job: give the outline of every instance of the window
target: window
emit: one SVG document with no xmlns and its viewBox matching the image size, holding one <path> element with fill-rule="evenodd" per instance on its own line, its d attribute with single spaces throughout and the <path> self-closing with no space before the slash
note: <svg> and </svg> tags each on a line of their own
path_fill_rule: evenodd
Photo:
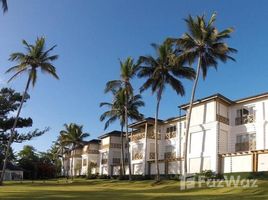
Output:
<svg viewBox="0 0 268 200">
<path fill-rule="evenodd" d="M 172 127 L 168 127 L 166 130 L 166 133 L 175 132 L 176 132 L 176 126 L 170 126 Z"/>
<path fill-rule="evenodd" d="M 87 166 L 87 158 L 83 158 L 82 163 L 83 166 Z"/>
<path fill-rule="evenodd" d="M 108 159 L 108 155 L 107 152 L 103 152 L 105 153 L 102 153 L 102 159 Z"/>
</svg>

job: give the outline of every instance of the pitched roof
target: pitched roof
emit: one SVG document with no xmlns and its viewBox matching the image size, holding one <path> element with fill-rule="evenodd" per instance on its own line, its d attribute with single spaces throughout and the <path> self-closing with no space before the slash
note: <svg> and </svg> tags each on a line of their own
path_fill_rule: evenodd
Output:
<svg viewBox="0 0 268 200">
<path fill-rule="evenodd" d="M 130 128 L 141 125 L 146 123 L 153 124 L 154 124 L 155 120 L 155 118 L 149 117 L 147 118 L 146 118 L 142 120 L 135 122 L 129 125 L 129 129 Z M 158 118 L 158 122 L 161 123 L 164 121 L 160 119 L 159 120 Z"/>
<path fill-rule="evenodd" d="M 121 134 L 121 131 L 115 130 L 107 133 L 105 133 L 97 138 L 102 139 L 106 137 L 113 136 L 118 136 L 118 138 Z"/>
<path fill-rule="evenodd" d="M 215 93 L 217 94 L 214 94 L 210 96 L 195 100 L 193 104 L 194 105 L 205 102 L 211 100 L 216 99 L 220 99 L 224 101 L 229 104 L 233 104 L 234 102 L 228 98 L 219 93 Z M 187 104 L 183 104 L 179 106 L 179 108 L 184 109 L 186 109 L 189 105 L 189 103 L 185 103 Z"/>
<path fill-rule="evenodd" d="M 194 105 L 208 101 L 213 99 L 217 99 L 217 98 L 222 100 L 231 105 L 234 104 L 241 103 L 245 102 L 262 98 L 268 98 L 268 92 L 264 92 L 266 93 L 263 93 L 247 97 L 235 100 L 231 100 L 228 98 L 219 93 L 206 97 L 199 99 L 198 98 L 195 102 L 194 100 Z M 186 109 L 189 105 L 189 103 L 187 103 L 179 106 L 179 108 L 184 109 Z"/>
</svg>

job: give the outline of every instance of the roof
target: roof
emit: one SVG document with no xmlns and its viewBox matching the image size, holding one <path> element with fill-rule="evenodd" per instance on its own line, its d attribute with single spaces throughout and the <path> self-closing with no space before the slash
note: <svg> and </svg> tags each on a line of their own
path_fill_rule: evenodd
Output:
<svg viewBox="0 0 268 200">
<path fill-rule="evenodd" d="M 23 171 L 23 169 L 17 166 L 10 162 L 7 162 L 7 164 L 6 169 L 12 171 Z M 0 171 L 1 171 L 3 167 L 3 163 L 0 163 Z"/>
<path fill-rule="evenodd" d="M 215 99 L 220 99 L 229 104 L 233 104 L 233 101 L 219 93 L 215 93 L 217 94 L 214 94 L 210 96 L 200 99 L 195 100 L 193 104 L 195 104 L 193 105 L 201 103 Z M 183 104 L 179 106 L 179 108 L 184 109 L 186 109 L 189 105 L 189 103 L 185 103 L 187 104 Z"/>
<path fill-rule="evenodd" d="M 182 120 L 186 118 L 186 115 L 181 115 L 183 116 L 173 117 L 167 119 L 163 121 L 166 123 L 171 122 L 171 121 Z"/>
<path fill-rule="evenodd" d="M 155 118 L 149 117 L 147 118 L 146 118 L 142 120 L 135 122 L 129 125 L 129 129 L 130 128 L 134 127 L 139 126 L 146 123 L 154 124 L 155 120 Z M 164 121 L 160 119 L 159 120 L 158 118 L 158 122 L 161 123 Z"/>
<path fill-rule="evenodd" d="M 121 136 L 121 131 L 116 130 L 106 133 L 105 133 L 97 138 L 101 139 L 111 136 L 119 136 L 117 137 Z"/>
<path fill-rule="evenodd" d="M 101 140 L 97 139 L 93 139 L 87 142 L 85 143 L 87 144 L 91 144 L 89 143 L 93 144 L 91 143 L 97 143 L 97 144 L 101 142 Z"/>
<path fill-rule="evenodd" d="M 256 100 L 256 99 L 268 97 L 268 92 L 264 92 L 266 93 L 257 94 L 259 95 L 250 96 L 245 98 L 240 98 L 242 99 L 235 100 L 235 103 L 242 103 L 247 101 Z"/>
<path fill-rule="evenodd" d="M 236 100 L 233 101 L 219 93 L 194 101 L 194 105 L 197 104 L 201 103 L 215 99 L 220 99 L 231 105 L 234 104 L 242 103 L 253 100 L 257 100 L 258 99 L 267 97 L 268 99 L 268 92 L 267 92 L 251 96 L 244 98 L 243 98 Z M 185 104 L 183 104 L 178 107 L 185 110 L 189 105 L 189 103 Z"/>
</svg>

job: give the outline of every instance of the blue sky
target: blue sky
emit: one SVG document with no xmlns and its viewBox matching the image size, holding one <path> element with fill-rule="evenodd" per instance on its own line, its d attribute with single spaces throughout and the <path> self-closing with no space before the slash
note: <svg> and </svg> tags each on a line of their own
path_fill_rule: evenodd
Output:
<svg viewBox="0 0 268 200">
<path fill-rule="evenodd" d="M 136 58 L 141 55 L 155 54 L 149 44 L 162 42 L 168 36 L 179 37 L 187 30 L 183 19 L 190 15 L 205 14 L 210 15 L 214 11 L 218 12 L 217 25 L 220 29 L 234 26 L 235 31 L 228 43 L 239 51 L 235 57 L 237 61 L 219 65 L 218 71 L 210 70 L 205 81 L 201 80 L 197 92 L 197 99 L 219 92 L 232 99 L 244 97 L 268 91 L 267 77 L 268 73 L 267 63 L 268 29 L 268 1 L 263 0 L 255 1 L 238 0 L 234 1 L 226 1 L 204 0 L 200 1 L 188 0 L 171 0 L 167 1 L 153 0 L 58 0 L 9 0 L 9 10 L 7 14 L 0 16 L 1 35 L 0 40 L 0 82 L 2 87 L 9 86 L 22 91 L 26 81 L 26 76 L 22 77 L 7 85 L 6 81 L 9 76 L 4 74 L 5 70 L 13 64 L 8 61 L 10 53 L 16 51 L 23 51 L 21 40 L 25 39 L 31 43 L 39 36 L 45 36 L 49 46 L 57 44 L 55 52 L 61 56 L 55 63 L 60 79 L 59 81 L 40 73 L 36 87 L 30 90 L 31 98 L 23 108 L 22 116 L 31 116 L 34 122 L 33 128 L 43 128 L 48 126 L 52 129 L 46 134 L 27 143 L 13 145 L 16 151 L 20 150 L 24 144 L 30 144 L 40 151 L 47 150 L 59 133 L 64 123 L 76 122 L 84 125 L 84 131 L 91 133 L 90 139 L 95 138 L 104 132 L 104 125 L 99 120 L 99 116 L 105 110 L 99 108 L 99 102 L 104 101 L 110 101 L 111 97 L 103 93 L 103 88 L 108 80 L 117 79 L 119 75 L 119 66 L 118 59 L 123 59 L 129 56 Z M 178 105 L 188 101 L 191 89 L 192 83 L 188 81 L 184 81 L 187 94 L 183 97 L 179 97 L 170 89 L 166 89 L 160 108 L 160 118 L 168 118 L 179 114 Z M 147 106 L 140 110 L 147 116 L 153 116 L 155 111 L 155 97 L 148 91 L 142 95 Z M 144 80 L 134 80 L 134 87 L 138 89 Z M 118 129 L 118 124 L 114 123 L 108 130 Z"/>
</svg>

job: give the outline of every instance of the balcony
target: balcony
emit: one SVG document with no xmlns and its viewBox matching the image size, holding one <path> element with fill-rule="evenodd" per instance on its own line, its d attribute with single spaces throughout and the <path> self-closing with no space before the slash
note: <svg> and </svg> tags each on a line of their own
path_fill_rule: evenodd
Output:
<svg viewBox="0 0 268 200">
<path fill-rule="evenodd" d="M 255 150 L 256 148 L 256 141 L 249 141 L 251 142 L 237 143 L 235 145 L 235 150 L 236 152 L 243 151 L 248 151 Z"/>
<path fill-rule="evenodd" d="M 102 159 L 101 162 L 101 164 L 107 164 L 108 163 L 108 159 Z"/>
<path fill-rule="evenodd" d="M 91 149 L 90 149 L 86 151 L 88 152 L 86 153 L 91 154 L 99 154 L 99 150 Z"/>
<path fill-rule="evenodd" d="M 121 144 L 115 143 L 111 143 L 109 144 L 101 145 L 101 149 L 115 148 L 119 148 L 120 149 L 121 148 Z"/>
<path fill-rule="evenodd" d="M 147 134 L 147 138 L 151 139 L 155 139 L 155 134 L 152 132 Z M 158 134 L 158 138 L 156 139 L 161 140 L 161 134 Z"/>
<path fill-rule="evenodd" d="M 176 136 L 176 132 L 174 131 L 175 132 L 170 132 L 165 134 L 165 139 L 169 139 L 177 137 Z"/>
<path fill-rule="evenodd" d="M 143 132 L 144 133 L 133 134 L 131 138 L 132 139 L 130 140 L 135 142 L 141 139 L 145 138 L 145 133 Z"/>
<path fill-rule="evenodd" d="M 235 124 L 237 125 L 241 125 L 250 123 L 254 123 L 255 121 L 255 115 L 248 115 L 241 117 L 237 117 L 235 120 Z"/>
<path fill-rule="evenodd" d="M 176 157 L 176 153 L 174 152 L 167 152 L 164 154 L 164 158 L 167 159 L 175 159 Z"/>
<path fill-rule="evenodd" d="M 100 148 L 103 149 L 108 149 L 109 148 L 109 144 L 102 144 Z"/>
<path fill-rule="evenodd" d="M 110 148 L 116 148 L 121 149 L 121 144 L 115 143 L 110 143 Z"/>
<path fill-rule="evenodd" d="M 227 118 L 218 114 L 216 116 L 216 120 L 227 125 L 229 125 L 229 118 Z"/>
<path fill-rule="evenodd" d="M 141 153 L 134 153 L 132 157 L 132 160 L 139 160 L 143 159 L 143 154 Z"/>
</svg>

